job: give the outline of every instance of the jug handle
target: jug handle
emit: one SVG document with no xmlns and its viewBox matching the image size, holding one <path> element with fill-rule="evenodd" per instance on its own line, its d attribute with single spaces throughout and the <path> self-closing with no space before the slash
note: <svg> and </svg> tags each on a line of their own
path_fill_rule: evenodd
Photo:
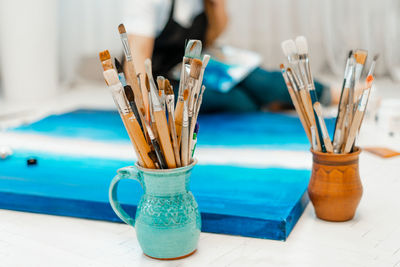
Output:
<svg viewBox="0 0 400 267">
<path fill-rule="evenodd" d="M 111 182 L 109 189 L 109 201 L 113 210 L 120 219 L 126 223 L 132 226 L 135 226 L 135 219 L 130 216 L 123 210 L 117 197 L 118 184 L 121 180 L 125 179 L 129 179 L 134 180 L 138 182 L 142 185 L 141 179 L 140 178 L 139 173 L 135 167 L 127 167 L 119 170 L 118 169 L 118 174 L 115 176 Z"/>
</svg>

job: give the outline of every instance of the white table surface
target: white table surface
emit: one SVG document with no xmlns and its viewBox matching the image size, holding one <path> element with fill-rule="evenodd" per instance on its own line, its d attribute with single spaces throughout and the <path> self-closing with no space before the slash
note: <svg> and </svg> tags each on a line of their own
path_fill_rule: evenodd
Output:
<svg viewBox="0 0 400 267">
<path fill-rule="evenodd" d="M 352 221 L 341 223 L 333 223 L 320 220 L 315 217 L 312 205 L 308 205 L 286 242 L 206 233 L 201 233 L 197 252 L 189 258 L 176 261 L 159 261 L 150 259 L 143 255 L 137 241 L 134 228 L 124 224 L 4 210 L 0 210 L 0 267 L 19 266 L 193 266 L 400 266 L 400 158 L 382 159 L 364 151 L 360 157 L 360 173 L 364 189 L 364 194 L 355 217 Z M 377 131 L 369 130 L 366 139 L 381 143 L 383 139 L 377 140 Z M 68 102 L 71 97 L 66 97 L 64 101 Z"/>
</svg>

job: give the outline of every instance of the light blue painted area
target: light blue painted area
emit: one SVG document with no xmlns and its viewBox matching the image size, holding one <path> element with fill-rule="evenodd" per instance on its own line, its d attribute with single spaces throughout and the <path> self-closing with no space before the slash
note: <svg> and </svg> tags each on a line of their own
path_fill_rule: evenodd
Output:
<svg viewBox="0 0 400 267">
<path fill-rule="evenodd" d="M 297 116 L 292 116 L 281 114 L 265 112 L 265 113 L 233 114 L 225 114 L 201 115 L 198 120 L 200 126 L 197 147 L 245 147 L 288 150 L 309 150 L 309 144 L 301 124 Z M 59 115 L 50 116 L 33 124 L 19 127 L 11 130 L 17 132 L 38 134 L 48 136 L 75 138 L 80 138 L 99 141 L 110 142 L 129 142 L 129 138 L 126 132 L 117 111 L 81 110 L 77 111 Z M 329 132 L 333 133 L 334 119 L 327 119 L 326 122 Z"/>
</svg>

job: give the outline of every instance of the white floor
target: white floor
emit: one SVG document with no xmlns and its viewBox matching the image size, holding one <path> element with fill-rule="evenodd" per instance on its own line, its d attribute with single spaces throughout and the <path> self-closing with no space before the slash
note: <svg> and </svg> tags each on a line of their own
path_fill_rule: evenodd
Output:
<svg viewBox="0 0 400 267">
<path fill-rule="evenodd" d="M 222 235 L 202 233 L 197 252 L 191 257 L 178 261 L 162 262 L 150 259 L 143 255 L 137 242 L 134 229 L 123 224 L 28 213 L 4 210 L 0 210 L 0 267 L 29 266 L 182 266 L 400 266 L 400 158 L 382 159 L 365 152 L 360 157 L 360 172 L 364 188 L 364 194 L 355 218 L 351 222 L 339 223 L 331 223 L 322 221 L 316 218 L 310 203 L 286 242 Z M 62 100 L 55 103 L 51 101 L 40 110 L 36 110 L 23 117 L 26 121 L 53 112 L 70 109 L 76 106 L 113 106 L 107 94 L 97 92 L 97 100 L 90 103 L 81 99 L 87 99 L 94 91 L 88 91 L 65 95 Z M 400 140 L 384 138 L 373 124 L 365 126 L 366 134 L 362 134 L 361 143 L 368 145 L 392 145 Z M 21 117 L 16 106 L 5 103 L 0 110 L 0 115 L 9 117 L 15 113 L 15 119 L 0 119 L 3 127 L 16 123 Z M 34 110 L 28 105 L 24 105 L 25 109 Z"/>
</svg>

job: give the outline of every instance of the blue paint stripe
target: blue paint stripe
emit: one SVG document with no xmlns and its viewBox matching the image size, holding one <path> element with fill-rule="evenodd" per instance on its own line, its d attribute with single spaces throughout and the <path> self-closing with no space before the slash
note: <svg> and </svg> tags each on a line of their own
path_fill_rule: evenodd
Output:
<svg viewBox="0 0 400 267">
<path fill-rule="evenodd" d="M 296 116 L 290 116 L 282 114 L 272 113 L 249 113 L 247 114 L 223 114 L 203 115 L 199 116 L 200 131 L 198 141 L 198 146 L 203 147 L 211 146 L 236 147 L 252 147 L 274 149 L 301 150 L 307 150 L 309 146 L 306 136 L 299 120 Z M 79 138 L 100 141 L 129 143 L 129 138 L 125 131 L 122 123 L 117 112 L 113 111 L 89 110 L 78 110 L 73 112 L 59 115 L 50 116 L 33 124 L 19 127 L 11 130 L 17 132 L 30 133 L 58 137 Z M 328 131 L 332 132 L 334 125 L 334 119 L 326 119 Z"/>
</svg>

